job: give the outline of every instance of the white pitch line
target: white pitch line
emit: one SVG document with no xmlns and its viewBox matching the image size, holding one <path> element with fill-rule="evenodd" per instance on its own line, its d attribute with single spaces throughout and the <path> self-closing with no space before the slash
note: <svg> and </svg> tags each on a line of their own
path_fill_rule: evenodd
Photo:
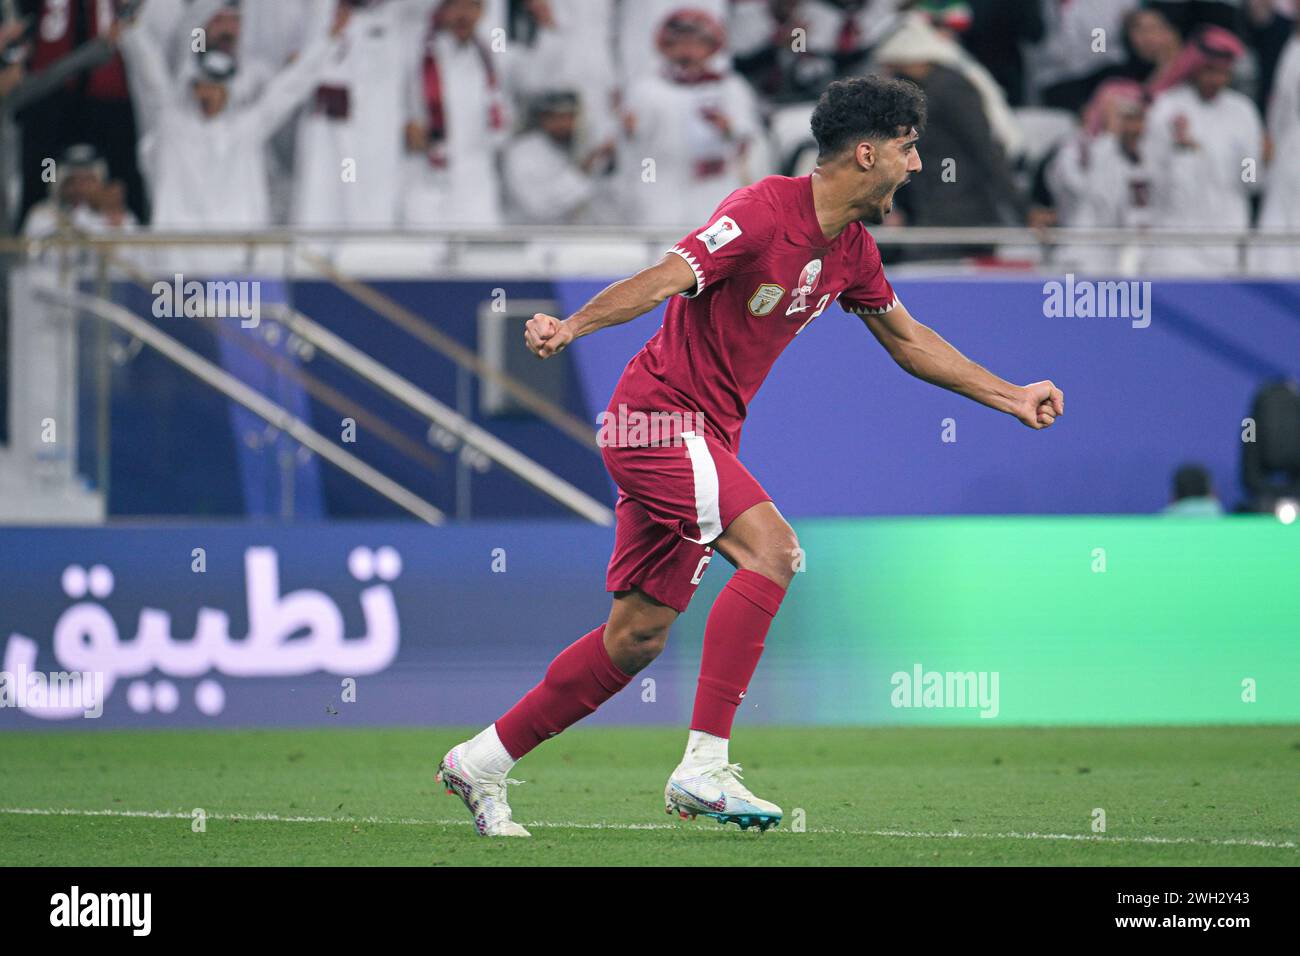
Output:
<svg viewBox="0 0 1300 956">
<path fill-rule="evenodd" d="M 237 822 L 322 823 L 357 823 L 399 825 L 426 825 L 450 821 L 436 821 L 414 818 L 390 818 L 368 817 L 344 818 L 320 816 L 289 816 L 269 813 L 229 814 L 204 812 L 204 819 Z M 102 817 L 124 818 L 177 819 L 191 820 L 193 816 L 192 812 L 175 811 L 119 810 L 92 810 L 57 808 L 0 808 L 0 814 L 43 816 Z"/>
<path fill-rule="evenodd" d="M 1275 849 L 1297 849 L 1296 842 L 1238 838 L 1232 839 L 1201 839 L 1185 837 L 1138 836 L 1134 837 L 1087 834 L 1060 834 L 1029 832 L 970 833 L 955 830 L 940 832 L 893 830 L 858 830 L 838 828 L 809 828 L 809 833 L 860 835 L 907 839 L 953 839 L 1049 841 L 1166 845 L 1245 846 Z M 205 819 L 233 822 L 319 823 L 419 826 L 469 826 L 471 821 L 464 819 L 387 818 L 370 816 L 344 818 L 323 816 L 292 816 L 269 813 L 213 813 L 205 813 Z M 180 811 L 114 810 L 91 810 L 68 808 L 0 808 L 0 814 L 18 815 L 166 819 L 192 819 L 192 813 Z M 682 829 L 674 823 L 593 823 L 542 821 L 527 821 L 523 825 L 534 828 L 632 831 Z M 701 828 L 699 832 L 728 832 L 727 828 Z M 794 832 L 777 828 L 769 833 L 790 834 Z"/>
<path fill-rule="evenodd" d="M 959 831 L 939 832 L 928 832 L 885 830 L 855 831 L 883 837 L 918 838 L 997 839 L 1063 841 L 1172 845 L 1245 846 L 1285 849 L 1297 849 L 1297 843 L 1288 841 L 1278 842 L 1253 839 L 1202 839 L 1183 837 L 1140 836 L 1136 837 L 1108 836 L 1093 834 L 1065 834 L 1005 832 L 1001 833 L 964 833 Z"/>
</svg>

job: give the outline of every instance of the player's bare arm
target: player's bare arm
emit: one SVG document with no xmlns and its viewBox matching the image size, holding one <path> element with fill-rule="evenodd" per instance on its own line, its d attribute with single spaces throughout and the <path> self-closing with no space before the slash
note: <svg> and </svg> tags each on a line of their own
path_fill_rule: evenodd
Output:
<svg viewBox="0 0 1300 956">
<path fill-rule="evenodd" d="M 528 348 L 540 358 L 545 359 L 561 352 L 573 340 L 601 329 L 625 323 L 655 308 L 673 295 L 692 289 L 697 284 L 694 272 L 681 256 L 668 252 L 657 264 L 605 288 L 566 321 L 539 312 L 525 324 L 525 341 Z"/>
<path fill-rule="evenodd" d="M 915 377 L 963 395 L 989 407 L 1012 415 L 1029 427 L 1039 429 L 1049 427 L 1064 411 L 1063 392 L 1050 381 L 1042 381 L 1019 387 L 998 377 L 963 355 L 935 331 L 914 319 L 903 305 L 899 304 L 884 314 L 862 316 L 864 323 L 899 366 Z"/>
</svg>

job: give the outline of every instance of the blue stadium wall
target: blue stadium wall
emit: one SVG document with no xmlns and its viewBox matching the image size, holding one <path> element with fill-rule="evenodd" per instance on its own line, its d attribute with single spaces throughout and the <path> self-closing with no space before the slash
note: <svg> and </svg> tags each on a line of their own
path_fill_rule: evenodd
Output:
<svg viewBox="0 0 1300 956">
<path fill-rule="evenodd" d="M 913 379 L 894 366 L 857 319 L 833 307 L 811 324 L 780 359 L 751 410 L 741 449 L 748 464 L 789 516 L 961 514 L 1148 513 L 1163 507 L 1173 467 L 1186 459 L 1206 463 L 1229 506 L 1239 498 L 1240 432 L 1254 390 L 1266 379 L 1300 376 L 1300 282 L 1153 282 L 1150 327 L 1135 328 L 1124 318 L 1048 318 L 1044 312 L 1043 277 L 1019 279 L 903 280 L 895 285 L 907 308 L 972 357 L 1014 382 L 1051 378 L 1067 391 L 1067 415 L 1058 427 L 1042 434 Z M 114 516 L 188 514 L 274 518 L 280 511 L 280 437 L 252 448 L 247 436 L 265 430 L 249 416 L 147 350 L 113 373 L 109 510 Z M 354 342 L 450 406 L 457 402 L 455 366 L 326 282 L 268 283 L 263 300 L 277 296 Z M 376 286 L 466 346 L 477 347 L 477 310 L 499 287 L 514 299 L 555 299 L 570 313 L 606 284 L 605 279 L 555 282 L 380 282 Z M 628 359 L 655 332 L 662 315 L 654 314 L 585 340 L 569 353 L 562 405 L 593 424 Z M 303 414 L 325 434 L 338 435 L 341 416 L 283 377 L 269 375 L 229 340 L 193 320 L 158 319 L 168 331 Z M 590 494 L 609 500 L 613 491 L 598 458 L 532 418 L 477 418 L 478 422 Z M 295 464 L 294 511 L 301 518 L 398 518 L 400 511 L 332 468 L 312 459 Z M 456 457 L 440 453 L 442 466 L 430 474 L 359 428 L 353 451 L 450 512 L 455 507 Z M 562 517 L 561 508 L 492 467 L 471 477 L 473 517 Z M 321 356 L 305 364 L 280 341 L 273 349 L 420 442 L 426 442 L 426 423 Z M 150 315 L 149 293 L 123 285 L 116 297 L 142 315 Z M 82 462 L 93 475 L 93 414 L 83 418 Z M 941 440 L 948 419 L 955 422 L 955 442 Z"/>
</svg>

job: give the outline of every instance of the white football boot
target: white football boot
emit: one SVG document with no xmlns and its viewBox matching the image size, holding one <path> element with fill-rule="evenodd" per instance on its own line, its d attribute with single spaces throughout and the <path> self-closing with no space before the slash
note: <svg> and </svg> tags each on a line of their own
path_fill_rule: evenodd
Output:
<svg viewBox="0 0 1300 956">
<path fill-rule="evenodd" d="M 512 820 L 506 794 L 507 785 L 522 782 L 510 779 L 504 774 L 479 773 L 465 758 L 465 744 L 458 744 L 447 753 L 440 763 L 435 779 L 447 788 L 447 793 L 458 796 L 469 811 L 478 834 L 484 836 L 529 837 L 529 831 Z"/>
<path fill-rule="evenodd" d="M 670 814 L 675 811 L 683 818 L 693 818 L 698 815 L 708 816 L 722 823 L 737 823 L 743 831 L 753 825 L 763 832 L 770 827 L 779 825 L 783 811 L 776 804 L 758 798 L 741 783 L 741 767 L 737 764 L 721 763 L 703 768 L 678 767 L 670 777 L 665 790 L 666 812 Z"/>
</svg>

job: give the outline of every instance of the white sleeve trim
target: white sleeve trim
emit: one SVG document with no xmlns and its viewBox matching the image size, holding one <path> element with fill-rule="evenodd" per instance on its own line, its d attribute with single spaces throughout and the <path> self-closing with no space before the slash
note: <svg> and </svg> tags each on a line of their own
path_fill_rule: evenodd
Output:
<svg viewBox="0 0 1300 956">
<path fill-rule="evenodd" d="M 896 294 L 891 302 L 883 307 L 873 308 L 865 306 L 848 304 L 844 305 L 845 311 L 859 315 L 881 315 L 891 310 L 900 304 Z"/>
<path fill-rule="evenodd" d="M 692 298 L 698 296 L 703 290 L 706 284 L 704 275 L 695 257 L 680 246 L 674 246 L 667 251 L 676 254 L 682 258 L 691 267 L 696 279 L 695 291 L 679 293 L 685 298 Z"/>
</svg>

